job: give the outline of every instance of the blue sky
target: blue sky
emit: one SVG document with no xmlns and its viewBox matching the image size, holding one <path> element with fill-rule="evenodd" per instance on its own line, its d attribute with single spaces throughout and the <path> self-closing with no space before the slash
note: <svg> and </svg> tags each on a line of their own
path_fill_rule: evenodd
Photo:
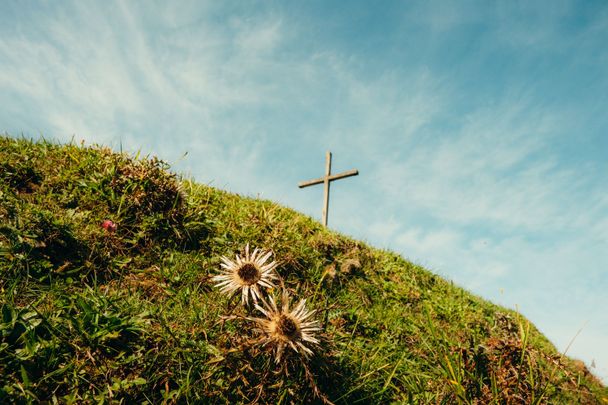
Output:
<svg viewBox="0 0 608 405">
<path fill-rule="evenodd" d="M 482 296 L 523 312 L 563 351 L 582 327 L 568 353 L 585 361 L 604 382 L 608 382 L 608 146 L 608 4 L 603 1 L 462 1 L 354 2 L 331 1 L 217 2 L 43 2 L 5 1 L 0 3 L 0 130 L 13 135 L 43 136 L 63 141 L 73 139 L 157 155 L 172 163 L 175 169 L 205 183 L 247 195 L 271 199 L 315 217 L 321 217 L 322 187 L 298 189 L 296 183 L 322 175 L 326 149 L 334 152 L 333 172 L 357 168 L 361 175 L 333 184 L 329 221 L 332 228 L 380 247 L 391 249 Z"/>
</svg>

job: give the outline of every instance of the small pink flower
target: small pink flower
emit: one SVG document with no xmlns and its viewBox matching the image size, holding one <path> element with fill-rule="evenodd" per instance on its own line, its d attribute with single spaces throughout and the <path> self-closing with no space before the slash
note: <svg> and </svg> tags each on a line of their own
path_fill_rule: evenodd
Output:
<svg viewBox="0 0 608 405">
<path fill-rule="evenodd" d="M 116 231 L 117 227 L 117 226 L 113 221 L 109 220 L 104 220 L 102 224 L 102 226 L 105 230 L 109 232 L 113 232 Z"/>
</svg>

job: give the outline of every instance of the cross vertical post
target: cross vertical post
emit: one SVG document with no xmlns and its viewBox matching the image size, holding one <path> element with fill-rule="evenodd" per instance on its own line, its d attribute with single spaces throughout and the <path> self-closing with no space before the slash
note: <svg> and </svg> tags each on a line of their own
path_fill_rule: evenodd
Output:
<svg viewBox="0 0 608 405">
<path fill-rule="evenodd" d="M 328 216 L 329 192 L 330 190 L 330 182 L 329 177 L 331 173 L 331 163 L 332 155 L 330 151 L 327 151 L 326 156 L 326 167 L 324 181 L 324 201 L 322 213 L 322 222 L 324 226 L 327 226 Z"/>
<path fill-rule="evenodd" d="M 331 163 L 332 155 L 330 151 L 327 151 L 326 156 L 326 164 L 324 177 L 312 180 L 301 182 L 297 185 L 301 188 L 323 183 L 324 185 L 324 196 L 322 216 L 322 222 L 324 226 L 327 226 L 328 219 L 329 199 L 330 185 L 332 181 L 352 176 L 358 175 L 358 170 L 355 169 L 334 175 L 331 174 Z"/>
</svg>

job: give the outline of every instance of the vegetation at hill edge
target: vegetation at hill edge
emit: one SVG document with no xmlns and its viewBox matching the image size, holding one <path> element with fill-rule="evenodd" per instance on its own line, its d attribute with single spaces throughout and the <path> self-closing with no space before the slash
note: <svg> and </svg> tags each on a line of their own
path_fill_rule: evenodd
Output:
<svg viewBox="0 0 608 405">
<path fill-rule="evenodd" d="M 272 202 L 235 195 L 174 175 L 163 161 L 112 152 L 106 148 L 1 137 L 0 144 L 0 403 L 8 403 L 276 403 L 512 403 L 608 403 L 608 391 L 581 363 L 560 354 L 532 324 L 519 314 L 486 301 L 391 252 L 379 250 L 327 229 L 311 218 Z M 311 346 L 314 354 L 308 358 L 287 348 L 278 363 L 269 347 L 260 344 L 260 332 L 248 318 L 260 316 L 254 308 L 241 305 L 241 297 L 222 294 L 211 279 L 220 272 L 221 258 L 243 254 L 246 245 L 271 250 L 283 286 L 295 300 L 304 299 L 321 327 L 320 344 Z M 102 225 L 109 220 L 115 227 Z"/>
</svg>

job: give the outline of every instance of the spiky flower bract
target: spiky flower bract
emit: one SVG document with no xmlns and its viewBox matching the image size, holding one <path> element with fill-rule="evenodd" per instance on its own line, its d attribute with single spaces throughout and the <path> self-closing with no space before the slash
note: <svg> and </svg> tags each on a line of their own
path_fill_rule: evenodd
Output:
<svg viewBox="0 0 608 405">
<path fill-rule="evenodd" d="M 275 353 L 275 363 L 279 362 L 286 347 L 289 347 L 297 353 L 302 353 L 305 357 L 314 354 L 309 345 L 316 345 L 320 342 L 315 336 L 317 332 L 321 330 L 317 321 L 310 319 L 316 311 L 308 311 L 305 306 L 306 300 L 302 299 L 291 311 L 289 308 L 289 296 L 287 292 L 283 290 L 281 302 L 281 307 L 278 306 L 273 298 L 269 296 L 268 301 L 262 300 L 263 306 L 256 304 L 255 308 L 265 315 L 265 318 L 249 318 L 257 323 L 264 334 L 263 345 L 269 345 L 273 346 Z"/>
<path fill-rule="evenodd" d="M 267 251 L 256 248 L 250 254 L 249 243 L 245 248 L 245 255 L 242 257 L 237 254 L 235 261 L 231 260 L 226 257 L 221 257 L 221 265 L 222 269 L 221 274 L 215 276 L 211 279 L 217 283 L 216 287 L 220 288 L 220 292 L 231 294 L 241 289 L 242 301 L 243 305 L 248 304 L 250 295 L 255 303 L 262 295 L 261 288 L 274 288 L 272 281 L 277 278 L 275 270 L 277 264 L 276 260 L 266 264 L 273 251 Z"/>
</svg>

